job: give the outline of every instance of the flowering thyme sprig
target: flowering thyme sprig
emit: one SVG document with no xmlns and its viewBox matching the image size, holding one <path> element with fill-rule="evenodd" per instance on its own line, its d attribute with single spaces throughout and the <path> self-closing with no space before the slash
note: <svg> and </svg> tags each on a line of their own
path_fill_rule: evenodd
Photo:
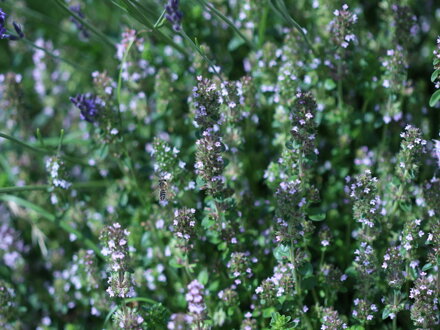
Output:
<svg viewBox="0 0 440 330">
<path fill-rule="evenodd" d="M 402 139 L 401 145 L 401 149 L 397 157 L 397 161 L 396 170 L 398 176 L 405 182 L 409 182 L 415 178 L 418 173 L 421 161 L 420 160 L 421 157 L 426 151 L 425 147 L 427 143 L 427 141 L 423 139 L 421 131 L 417 128 L 407 124 L 404 131 L 400 135 Z"/>
<path fill-rule="evenodd" d="M 194 280 L 188 284 L 187 288 L 187 292 L 185 297 L 188 304 L 188 308 L 189 314 L 192 318 L 191 322 L 196 329 L 205 329 L 203 324 L 206 317 L 206 306 L 204 302 L 204 286 L 198 280 Z"/>
<path fill-rule="evenodd" d="M 349 8 L 347 4 L 344 4 L 340 10 L 336 9 L 333 13 L 335 17 L 329 24 L 329 30 L 334 44 L 338 46 L 343 48 L 347 48 L 351 42 L 356 40 L 356 37 L 353 33 L 353 27 L 356 22 L 358 18 L 356 14 L 353 13 L 348 10 Z"/>
<path fill-rule="evenodd" d="M 113 224 L 105 227 L 101 234 L 100 239 L 104 243 L 104 247 L 102 250 L 102 254 L 107 257 L 110 268 L 110 276 L 108 280 L 109 286 L 107 290 L 110 297 L 119 297 L 123 298 L 132 297 L 135 295 L 134 289 L 132 285 L 132 276 L 129 272 L 129 261 L 130 261 L 128 245 L 128 238 L 129 232 L 118 223 Z"/>
<path fill-rule="evenodd" d="M 415 301 L 411 307 L 411 318 L 417 326 L 420 326 L 426 329 L 429 328 L 436 328 L 440 323 L 439 299 L 438 286 L 436 289 L 436 279 L 432 276 L 422 272 L 419 278 L 415 281 L 414 286 L 410 291 L 409 297 Z"/>
<path fill-rule="evenodd" d="M 65 203 L 68 196 L 68 191 L 71 187 L 71 183 L 65 179 L 66 175 L 65 171 L 64 162 L 57 157 L 50 157 L 46 162 L 46 169 L 49 175 L 48 181 L 51 187 L 50 189 L 51 195 L 50 199 L 52 204 L 58 204 Z"/>
<path fill-rule="evenodd" d="M 356 181 L 349 186 L 349 195 L 353 202 L 353 215 L 356 221 L 362 224 L 362 228 L 358 235 L 367 242 L 371 242 L 377 236 L 377 226 L 380 218 L 379 209 L 381 202 L 377 189 L 378 178 L 371 176 L 371 171 L 367 169 L 364 173 L 356 177 Z M 351 178 L 347 178 L 347 181 L 351 182 Z"/>
</svg>

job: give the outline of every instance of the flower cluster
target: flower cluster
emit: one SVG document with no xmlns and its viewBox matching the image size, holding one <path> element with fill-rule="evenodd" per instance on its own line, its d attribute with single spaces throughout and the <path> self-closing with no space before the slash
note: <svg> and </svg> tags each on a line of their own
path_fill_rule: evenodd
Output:
<svg viewBox="0 0 440 330">
<path fill-rule="evenodd" d="M 17 34 L 18 35 L 14 35 L 8 34 L 5 26 L 6 24 L 6 20 L 7 16 L 5 12 L 0 8 L 0 41 L 1 39 L 12 40 L 18 40 L 24 38 L 24 34 L 21 27 L 18 23 L 14 22 L 13 21 L 13 26 Z"/>
<path fill-rule="evenodd" d="M 357 22 L 358 16 L 347 9 L 349 9 L 348 4 L 344 4 L 341 10 L 335 10 L 333 13 L 335 17 L 329 24 L 329 30 L 334 44 L 340 47 L 345 48 L 349 46 L 350 42 L 356 40 L 356 36 L 352 33 L 353 25 Z"/>
<path fill-rule="evenodd" d="M 357 176 L 355 182 L 351 183 L 349 187 L 345 188 L 348 190 L 350 198 L 353 200 L 353 215 L 356 221 L 357 221 L 363 225 L 359 234 L 361 238 L 368 242 L 373 240 L 375 236 L 375 228 L 378 224 L 379 216 L 379 208 L 381 204 L 381 201 L 377 191 L 377 185 L 378 179 L 371 176 L 371 170 L 367 170 L 362 174 Z M 347 178 L 348 182 L 352 181 L 351 178 Z"/>
<path fill-rule="evenodd" d="M 136 309 L 130 308 L 123 308 L 125 309 L 120 309 L 115 312 L 112 317 L 113 319 L 114 324 L 118 326 L 121 329 L 143 329 L 144 318 L 142 317 Z"/>
<path fill-rule="evenodd" d="M 400 251 L 399 247 L 392 247 L 388 248 L 383 258 L 382 268 L 386 275 L 386 279 L 389 286 L 393 288 L 398 289 L 402 286 L 405 280 L 404 271 L 404 261 Z"/>
<path fill-rule="evenodd" d="M 196 154 L 195 173 L 203 179 L 205 184 L 204 188 L 208 190 L 213 196 L 219 194 L 224 188 L 225 179 L 223 175 L 223 171 L 225 166 L 225 161 L 221 153 L 226 149 L 219 136 L 212 135 L 207 135 L 196 141 L 197 150 Z"/>
<path fill-rule="evenodd" d="M 194 208 L 188 209 L 190 208 L 183 208 L 181 209 L 175 210 L 174 214 L 174 218 L 172 226 L 173 230 L 175 236 L 182 241 L 180 246 L 185 250 L 192 248 L 193 244 L 188 241 L 194 236 L 196 227 L 196 221 L 195 214 L 196 210 Z"/>
<path fill-rule="evenodd" d="M 433 65 L 434 63 L 434 73 L 432 77 L 432 81 L 434 84 L 436 89 L 440 89 L 440 36 L 438 36 L 437 39 L 437 50 L 436 48 L 433 52 L 434 56 Z"/>
<path fill-rule="evenodd" d="M 417 20 L 416 16 L 412 12 L 411 8 L 409 6 L 398 4 L 398 1 L 394 1 L 396 2 L 391 5 L 391 10 L 393 14 L 393 26 L 395 43 L 406 48 L 411 43 L 411 39 L 415 36 L 418 31 Z"/>
<path fill-rule="evenodd" d="M 11 322 L 16 304 L 15 303 L 15 292 L 9 284 L 3 280 L 0 280 L 0 326 L 6 329 L 12 324 Z"/>
<path fill-rule="evenodd" d="M 410 291 L 409 297 L 415 301 L 411 307 L 411 318 L 415 323 L 418 326 L 425 328 L 436 328 L 440 323 L 439 299 L 438 296 L 438 286 L 436 289 L 436 280 L 434 277 L 422 272 L 419 278 L 415 281 L 414 286 Z"/>
<path fill-rule="evenodd" d="M 188 304 L 188 309 L 189 313 L 192 317 L 192 324 L 196 325 L 199 329 L 203 329 L 202 325 L 205 318 L 206 311 L 206 307 L 204 301 L 204 292 L 203 294 L 204 286 L 197 280 L 193 280 L 187 287 L 186 300 Z"/>
<path fill-rule="evenodd" d="M 407 124 L 404 131 L 400 135 L 402 139 L 401 145 L 401 149 L 397 157 L 396 172 L 399 177 L 405 182 L 409 182 L 415 178 L 418 172 L 420 165 L 420 158 L 422 154 L 426 152 L 425 148 L 427 141 L 423 139 L 421 131 L 417 128 Z"/>
<path fill-rule="evenodd" d="M 64 162 L 57 157 L 50 157 L 46 162 L 46 169 L 49 175 L 48 180 L 50 185 L 51 197 L 50 199 L 52 204 L 58 204 L 65 201 L 67 197 L 67 191 L 71 187 L 71 183 L 65 180 L 66 175 L 65 171 Z"/>
<path fill-rule="evenodd" d="M 347 328 L 347 324 L 342 320 L 338 312 L 332 308 L 325 308 L 322 310 L 321 325 L 321 330 L 334 330 L 345 329 Z"/>
<path fill-rule="evenodd" d="M 316 129 L 317 125 L 315 119 L 317 110 L 317 106 L 314 98 L 310 92 L 306 92 L 298 91 L 296 95 L 296 99 L 293 106 L 293 110 L 290 115 L 293 127 L 292 126 L 291 133 L 293 138 L 298 146 L 299 146 L 297 152 L 300 152 L 306 155 L 313 153 L 318 154 L 318 150 L 316 148 Z"/>
<path fill-rule="evenodd" d="M 194 114 L 195 123 L 201 130 L 204 136 L 206 131 L 211 135 L 219 131 L 219 127 L 222 123 L 220 109 L 221 104 L 220 100 L 221 94 L 217 84 L 208 79 L 197 76 L 198 85 L 193 88 L 192 100 L 195 111 Z"/>
<path fill-rule="evenodd" d="M 363 279 L 363 283 L 359 283 L 360 287 L 367 288 L 369 283 L 372 279 L 372 274 L 377 271 L 377 263 L 376 256 L 374 252 L 373 247 L 362 241 L 359 248 L 355 250 L 354 254 L 356 255 L 354 261 L 355 268 L 359 273 L 359 278 Z"/>
<path fill-rule="evenodd" d="M 374 315 L 378 312 L 378 308 L 375 304 L 371 304 L 371 303 L 364 299 L 355 298 L 353 302 L 354 302 L 354 307 L 352 312 L 352 316 L 363 324 L 372 323 L 370 322 L 374 319 Z"/>
<path fill-rule="evenodd" d="M 179 0 L 169 0 L 166 6 L 165 5 L 166 15 L 166 19 L 172 24 L 174 31 L 179 32 L 181 29 L 181 21 L 183 17 L 183 13 L 179 10 Z"/>
<path fill-rule="evenodd" d="M 106 105 L 99 97 L 89 94 L 79 94 L 74 97 L 70 98 L 71 102 L 80 110 L 80 116 L 82 120 L 85 120 L 91 123 L 96 123 L 100 116 L 102 107 Z"/>
<path fill-rule="evenodd" d="M 264 280 L 261 285 L 256 288 L 255 293 L 259 295 L 261 305 L 270 305 L 274 303 L 277 299 L 283 296 L 289 296 L 293 289 L 295 283 L 293 278 L 292 271 L 294 265 L 290 263 L 285 264 L 279 264 L 275 266 L 273 276 Z"/>
<path fill-rule="evenodd" d="M 107 291 L 110 297 L 120 297 L 124 298 L 129 297 L 133 297 L 135 293 L 132 284 L 132 278 L 130 273 L 128 272 L 129 268 L 129 257 L 128 238 L 129 232 L 118 223 L 114 223 L 114 224 L 107 226 L 102 232 L 100 237 L 102 242 L 104 242 L 105 246 L 102 250 L 102 254 L 107 257 L 109 263 L 111 274 L 108 281 L 109 285 Z"/>
<path fill-rule="evenodd" d="M 230 277 L 235 279 L 235 284 L 237 285 L 241 283 L 241 278 L 247 277 L 248 278 L 252 278 L 253 274 L 251 267 L 251 262 L 249 258 L 245 253 L 239 252 L 232 252 L 230 259 L 227 264 L 228 271 Z"/>
</svg>

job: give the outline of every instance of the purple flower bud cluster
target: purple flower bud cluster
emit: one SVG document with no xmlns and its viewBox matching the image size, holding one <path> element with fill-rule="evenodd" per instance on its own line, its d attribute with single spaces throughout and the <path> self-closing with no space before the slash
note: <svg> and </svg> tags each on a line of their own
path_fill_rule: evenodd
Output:
<svg viewBox="0 0 440 330">
<path fill-rule="evenodd" d="M 74 97 L 70 98 L 71 102 L 81 111 L 80 114 L 81 119 L 91 123 L 96 123 L 101 113 L 102 108 L 105 104 L 100 98 L 89 93 L 87 94 L 79 94 Z"/>
<path fill-rule="evenodd" d="M 197 76 L 198 83 L 197 86 L 193 88 L 192 101 L 195 110 L 194 117 L 196 124 L 201 130 L 203 134 L 208 130 L 210 135 L 219 131 L 219 127 L 223 121 L 220 112 L 220 104 L 221 106 L 220 98 L 224 90 L 220 90 L 216 83 L 213 82 L 208 79 Z"/>
<path fill-rule="evenodd" d="M 436 329 L 440 324 L 440 312 L 439 307 L 440 305 L 438 289 L 438 282 L 436 288 L 436 280 L 434 276 L 421 272 L 419 278 L 415 281 L 413 289 L 411 288 L 409 296 L 414 302 L 411 308 L 411 318 L 417 326 L 419 326 L 425 329 Z"/>
<path fill-rule="evenodd" d="M 175 210 L 174 214 L 174 218 L 173 222 L 172 227 L 174 234 L 178 239 L 182 241 L 178 246 L 186 251 L 187 251 L 193 247 L 193 243 L 190 243 L 190 239 L 194 236 L 196 228 L 196 221 L 195 214 L 196 210 L 194 208 L 188 209 L 190 208 L 184 208 Z"/>
<path fill-rule="evenodd" d="M 189 313 L 192 317 L 192 323 L 196 325 L 201 329 L 203 321 L 205 318 L 205 313 L 206 307 L 204 301 L 204 292 L 203 294 L 204 287 L 198 280 L 194 280 L 188 284 L 187 288 L 186 299 L 188 306 Z"/>
<path fill-rule="evenodd" d="M 237 290 L 236 291 L 237 287 L 234 283 L 231 287 L 225 289 L 218 292 L 218 298 L 225 303 L 225 306 L 233 306 L 238 304 L 239 302 L 239 296 Z"/>
<path fill-rule="evenodd" d="M 310 92 L 306 92 L 298 91 L 296 95 L 296 99 L 293 106 L 293 110 L 290 115 L 290 117 L 293 126 L 291 130 L 291 134 L 295 141 L 299 146 L 297 152 L 303 153 L 305 156 L 313 153 L 318 154 L 318 150 L 316 148 L 316 128 L 317 126 L 315 117 L 317 112 L 317 106 L 314 98 Z"/>
<path fill-rule="evenodd" d="M 168 21 L 172 24 L 174 31 L 178 32 L 181 31 L 181 21 L 183 17 L 183 13 L 179 10 L 179 0 L 169 0 L 166 6 L 165 5 L 166 14 L 165 16 Z"/>
<path fill-rule="evenodd" d="M 364 299 L 355 298 L 353 302 L 354 303 L 354 307 L 352 312 L 352 316 L 363 324 L 367 324 L 372 322 L 374 318 L 374 315 L 378 312 L 378 308 L 375 304 L 371 304 L 371 303 Z"/>
<path fill-rule="evenodd" d="M 0 326 L 4 329 L 8 329 L 12 325 L 9 321 L 13 316 L 14 311 L 16 306 L 15 297 L 16 296 L 15 292 L 8 282 L 3 281 L 5 280 L 0 279 Z"/>
<path fill-rule="evenodd" d="M 87 39 L 89 38 L 89 34 L 87 30 L 83 24 L 78 20 L 74 17 L 70 17 L 71 22 L 73 23 L 80 32 L 81 36 L 85 39 Z M 79 17 L 82 19 L 86 18 L 85 17 L 85 16 L 81 9 L 81 7 L 78 3 L 78 5 L 73 5 L 68 8 Z"/>
<path fill-rule="evenodd" d="M 225 166 L 225 162 L 221 153 L 226 149 L 220 137 L 216 135 L 209 135 L 207 130 L 205 132 L 205 136 L 196 141 L 197 150 L 196 155 L 195 172 L 204 180 L 205 184 L 204 188 L 208 190 L 213 196 L 217 195 L 222 192 L 224 188 L 225 178 L 223 175 L 223 171 Z"/>
<path fill-rule="evenodd" d="M 349 8 L 347 4 L 344 4 L 340 10 L 335 10 L 333 13 L 335 17 L 330 23 L 328 27 L 334 44 L 338 46 L 343 48 L 347 48 L 351 42 L 356 40 L 356 36 L 352 32 L 354 24 L 356 23 L 358 18 L 357 15 L 348 10 Z"/>
<path fill-rule="evenodd" d="M 337 311 L 330 307 L 331 308 L 325 308 L 322 310 L 321 325 L 321 330 L 336 330 L 345 329 L 347 328 L 347 324 L 343 322 L 339 315 Z"/>
<path fill-rule="evenodd" d="M 234 252 L 231 255 L 230 259 L 227 264 L 228 271 L 230 277 L 235 279 L 234 282 L 237 286 L 242 283 L 242 279 L 247 278 L 251 278 L 253 275 L 251 261 L 249 258 L 250 253 Z"/>
<path fill-rule="evenodd" d="M 365 282 L 359 284 L 365 288 L 369 286 L 367 280 L 372 280 L 372 274 L 377 271 L 377 262 L 375 252 L 372 246 L 367 244 L 366 242 L 361 242 L 359 248 L 355 250 L 354 255 L 355 253 L 354 265 L 359 274 L 359 277 L 363 279 Z"/>
<path fill-rule="evenodd" d="M 121 329 L 144 329 L 143 322 L 144 324 L 144 319 L 135 308 L 124 308 L 123 309 L 119 309 L 114 313 L 113 318 L 114 324 L 115 324 Z"/>
<path fill-rule="evenodd" d="M 118 223 L 113 224 L 105 227 L 101 234 L 100 238 L 104 245 L 102 250 L 102 254 L 107 257 L 110 268 L 111 275 L 108 281 L 109 285 L 107 291 L 110 297 L 123 297 L 121 298 L 133 297 L 135 294 L 132 284 L 132 276 L 128 271 L 130 259 L 129 257 L 128 238 L 129 232 Z"/>
<path fill-rule="evenodd" d="M 57 157 L 50 157 L 46 162 L 46 169 L 49 175 L 48 180 L 51 187 L 50 189 L 51 195 L 50 200 L 53 205 L 59 205 L 63 206 L 62 203 L 65 202 L 68 197 L 68 191 L 71 187 L 71 183 L 65 179 L 66 175 L 65 171 L 64 162 Z"/>
<path fill-rule="evenodd" d="M 400 46 L 407 47 L 411 42 L 411 41 L 417 33 L 419 29 L 417 22 L 417 17 L 413 13 L 410 7 L 405 5 L 394 3 L 391 7 L 391 9 L 394 21 L 393 22 L 394 35 L 395 43 Z"/>
<path fill-rule="evenodd" d="M 245 316 L 240 327 L 240 330 L 254 330 L 258 329 L 257 320 L 253 318 L 252 319 L 252 314 L 251 312 L 247 312 L 244 316 Z"/>
<path fill-rule="evenodd" d="M 7 16 L 5 12 L 0 8 L 0 41 L 1 39 L 10 40 L 18 40 L 24 38 L 24 34 L 22 28 L 18 23 L 14 22 L 13 23 L 14 30 L 16 31 L 17 35 L 12 35 L 7 33 L 6 26 L 6 20 Z"/>
<path fill-rule="evenodd" d="M 434 70 L 440 70 L 440 36 L 438 36 L 437 39 L 437 48 L 433 51 L 434 59 Z M 436 89 L 440 89 L 440 74 L 438 74 L 435 78 L 433 82 Z"/>
<path fill-rule="evenodd" d="M 387 281 L 389 286 L 393 288 L 398 289 L 404 284 L 405 280 L 404 265 L 405 267 L 404 259 L 400 252 L 400 247 L 392 247 L 388 248 L 383 258 L 382 268 L 386 276 Z"/>
<path fill-rule="evenodd" d="M 261 305 L 271 305 L 280 297 L 291 294 L 295 283 L 293 277 L 292 272 L 294 265 L 290 263 L 285 264 L 279 264 L 274 268 L 274 272 L 273 276 L 264 280 L 261 285 L 256 288 L 255 293 L 259 296 Z"/>
<path fill-rule="evenodd" d="M 187 314 L 181 313 L 175 313 L 177 314 L 172 314 L 169 321 L 167 325 L 167 329 L 170 330 L 179 330 L 188 329 L 189 327 L 193 322 L 193 317 Z"/>
<path fill-rule="evenodd" d="M 375 237 L 380 214 L 379 210 L 382 203 L 377 191 L 377 185 L 378 179 L 371 176 L 371 170 L 367 170 L 362 174 L 357 176 L 354 182 L 347 186 L 346 190 L 353 201 L 353 215 L 356 221 L 362 224 L 362 228 L 358 234 L 362 239 L 370 243 Z M 347 176 L 346 182 L 349 183 L 353 180 Z"/>
<path fill-rule="evenodd" d="M 406 125 L 405 130 L 399 136 L 403 139 L 401 143 L 401 149 L 397 157 L 396 172 L 399 177 L 405 182 L 409 182 L 415 178 L 418 173 L 419 167 L 421 163 L 421 157 L 426 151 L 425 147 L 428 142 L 422 138 L 421 130 L 417 128 L 410 125 Z"/>
</svg>

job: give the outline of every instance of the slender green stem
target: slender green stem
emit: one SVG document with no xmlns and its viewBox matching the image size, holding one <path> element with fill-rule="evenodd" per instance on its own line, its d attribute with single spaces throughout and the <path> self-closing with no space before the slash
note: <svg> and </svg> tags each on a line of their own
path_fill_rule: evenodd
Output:
<svg viewBox="0 0 440 330">
<path fill-rule="evenodd" d="M 343 106 L 344 108 L 343 101 L 343 91 L 342 68 L 342 62 L 340 58 L 337 66 L 338 78 L 338 108 L 341 115 L 343 112 Z"/>
<path fill-rule="evenodd" d="M 303 29 L 296 20 L 291 17 L 288 13 L 288 10 L 283 0 L 275 0 L 276 4 L 277 3 L 280 8 L 278 8 L 270 2 L 271 6 L 272 10 L 273 9 L 293 27 L 298 30 L 298 31 L 302 36 L 308 46 L 315 56 L 318 56 L 318 54 L 312 45 L 306 34 Z"/>
<path fill-rule="evenodd" d="M 0 187 L 0 193 L 11 193 L 29 191 L 44 191 L 52 187 L 49 185 L 30 185 L 26 186 L 22 186 L 4 187 Z M 112 182 L 109 181 L 92 181 L 88 182 L 73 183 L 71 187 L 73 189 L 98 189 L 107 186 Z"/>
<path fill-rule="evenodd" d="M 0 132 L 0 137 L 6 139 L 19 145 L 29 150 L 39 154 L 42 155 L 50 155 L 55 154 L 55 151 L 46 149 L 39 148 L 32 146 L 13 137 L 7 134 L 3 133 Z M 64 155 L 62 155 L 58 156 L 64 160 L 74 163 L 81 164 L 85 166 L 91 166 L 86 162 L 84 161 L 70 156 Z"/>
<path fill-rule="evenodd" d="M 0 200 L 7 202 L 12 202 L 20 206 L 35 212 L 44 218 L 57 225 L 66 232 L 75 236 L 79 242 L 83 242 L 85 246 L 93 250 L 99 258 L 104 258 L 99 247 L 91 240 L 85 237 L 81 232 L 74 228 L 65 221 L 60 218 L 49 212 L 43 208 L 33 203 L 19 197 L 12 195 L 8 195 L 0 195 Z"/>
<path fill-rule="evenodd" d="M 163 10 L 160 16 L 154 25 L 154 29 L 158 29 L 159 28 L 163 25 L 164 19 L 165 13 L 166 15 L 166 10 Z"/>
<path fill-rule="evenodd" d="M 232 28 L 240 37 L 241 38 L 253 49 L 255 48 L 255 45 L 247 38 L 242 33 L 234 24 L 231 20 L 218 10 L 212 5 L 206 1 L 204 0 L 197 0 L 201 5 L 207 7 L 209 10 L 211 12 L 222 20 Z"/>
<path fill-rule="evenodd" d="M 94 34 L 100 38 L 109 46 L 115 49 L 115 45 L 111 39 L 92 25 L 78 15 L 67 7 L 63 1 L 59 0 L 54 0 L 59 7 L 65 11 L 68 15 L 73 17 L 73 18 L 79 22 L 88 29 Z"/>
<path fill-rule="evenodd" d="M 183 29 L 182 29 L 180 33 L 189 43 L 192 48 L 201 55 L 204 60 L 206 61 L 213 71 L 216 76 L 223 82 L 223 80 L 219 72 L 217 72 L 217 70 L 214 64 L 194 42 L 185 32 Z"/>
<path fill-rule="evenodd" d="M 392 321 L 392 328 L 393 330 L 397 330 L 397 314 L 396 312 Z M 397 309 L 397 292 L 395 289 L 393 295 L 394 295 L 393 300 L 393 308 Z"/>
</svg>

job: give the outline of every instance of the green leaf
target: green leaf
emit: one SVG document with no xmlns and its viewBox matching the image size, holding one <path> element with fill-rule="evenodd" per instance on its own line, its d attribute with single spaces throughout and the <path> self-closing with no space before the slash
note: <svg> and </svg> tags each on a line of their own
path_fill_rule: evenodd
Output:
<svg viewBox="0 0 440 330">
<path fill-rule="evenodd" d="M 431 97 L 429 103 L 430 106 L 433 107 L 435 106 L 440 99 L 440 90 L 437 90 Z"/>
<path fill-rule="evenodd" d="M 389 307 L 390 306 L 386 306 L 382 313 L 382 319 L 384 319 L 388 318 L 391 313 L 392 313 Z"/>
<path fill-rule="evenodd" d="M 438 75 L 439 77 L 440 69 L 438 69 L 434 71 L 431 76 L 431 82 L 433 82 L 437 79 Z"/>
<path fill-rule="evenodd" d="M 203 270 L 199 273 L 198 279 L 200 283 L 206 286 L 207 282 L 208 284 L 209 275 L 207 270 L 205 269 Z"/>
<path fill-rule="evenodd" d="M 237 49 L 241 46 L 245 44 L 246 43 L 243 39 L 235 37 L 229 42 L 228 46 L 228 50 L 231 52 Z"/>
<path fill-rule="evenodd" d="M 310 214 L 308 215 L 310 220 L 320 222 L 318 221 L 322 221 L 325 220 L 326 216 L 326 214 L 324 213 L 317 213 L 315 214 Z"/>
<path fill-rule="evenodd" d="M 336 87 L 336 83 L 331 79 L 326 79 L 324 83 L 324 88 L 327 90 L 332 90 Z"/>
<path fill-rule="evenodd" d="M 424 265 L 422 269 L 423 272 L 424 270 L 424 272 L 434 267 L 433 266 L 431 263 L 428 263 Z"/>
<path fill-rule="evenodd" d="M 289 258 L 290 254 L 290 250 L 289 246 L 281 244 L 277 246 L 274 251 L 274 255 L 277 261 L 281 261 L 285 258 Z"/>
</svg>

